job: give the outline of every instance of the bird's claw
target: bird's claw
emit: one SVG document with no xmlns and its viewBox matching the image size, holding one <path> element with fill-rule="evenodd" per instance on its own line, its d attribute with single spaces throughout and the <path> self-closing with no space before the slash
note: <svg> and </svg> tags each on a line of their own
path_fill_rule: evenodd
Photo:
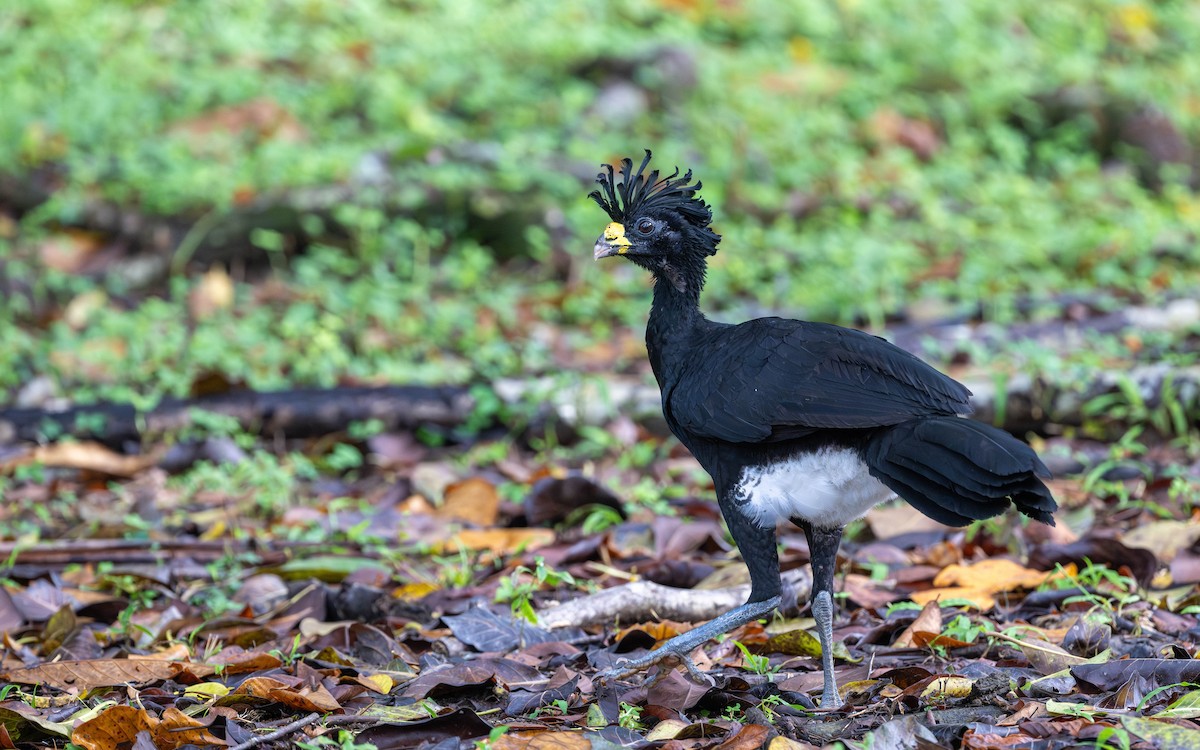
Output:
<svg viewBox="0 0 1200 750">
<path fill-rule="evenodd" d="M 700 670 L 690 655 L 670 650 L 660 649 L 661 653 L 652 652 L 640 658 L 625 661 L 615 665 L 597 675 L 596 679 L 602 683 L 626 678 L 655 666 L 660 667 L 658 672 L 645 686 L 652 687 L 667 676 L 677 666 L 683 666 L 692 680 L 699 684 L 711 687 L 716 684 L 714 679 Z"/>
</svg>

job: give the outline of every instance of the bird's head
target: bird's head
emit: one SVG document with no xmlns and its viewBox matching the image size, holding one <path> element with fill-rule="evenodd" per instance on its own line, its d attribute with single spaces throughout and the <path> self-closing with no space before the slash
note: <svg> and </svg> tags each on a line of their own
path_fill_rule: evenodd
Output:
<svg viewBox="0 0 1200 750">
<path fill-rule="evenodd" d="M 702 285 L 705 259 L 716 252 L 720 236 L 710 229 L 712 213 L 708 205 L 695 194 L 702 188 L 699 180 L 693 184 L 690 170 L 681 177 L 677 168 L 671 176 L 661 178 L 658 170 L 645 173 L 652 153 L 648 150 L 635 174 L 631 159 L 622 160 L 619 174 L 608 164 L 596 179 L 601 188 L 589 194 L 612 219 L 594 245 L 594 256 L 597 260 L 616 255 L 623 256 L 655 273 L 664 275 L 677 286 L 688 281 L 687 277 L 699 273 Z"/>
</svg>

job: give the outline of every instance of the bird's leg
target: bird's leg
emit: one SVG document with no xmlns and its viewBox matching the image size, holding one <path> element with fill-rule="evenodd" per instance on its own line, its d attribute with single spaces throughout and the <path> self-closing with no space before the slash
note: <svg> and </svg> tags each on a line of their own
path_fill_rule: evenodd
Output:
<svg viewBox="0 0 1200 750">
<path fill-rule="evenodd" d="M 640 657 L 622 662 L 599 674 L 598 680 L 622 679 L 655 665 L 677 663 L 685 667 L 691 677 L 699 683 L 711 684 L 712 680 L 698 670 L 689 654 L 698 646 L 748 622 L 767 616 L 776 609 L 781 600 L 777 550 L 774 528 L 764 529 L 757 526 L 744 516 L 734 512 L 727 512 L 723 497 L 722 508 L 732 536 L 741 551 L 750 573 L 752 588 L 748 601 L 708 622 L 670 639 L 661 646 Z"/>
<path fill-rule="evenodd" d="M 834 709 L 842 706 L 834 675 L 832 626 L 834 613 L 833 600 L 833 582 L 837 551 L 842 534 L 842 528 L 830 529 L 815 528 L 806 522 L 799 522 L 792 520 L 804 530 L 809 546 L 813 577 L 811 597 L 811 608 L 817 627 L 821 648 L 821 658 L 823 674 L 823 691 L 820 705 L 821 709 Z"/>
<path fill-rule="evenodd" d="M 749 602 L 733 609 L 706 623 L 670 639 L 661 646 L 640 657 L 624 661 L 599 674 L 600 680 L 622 679 L 657 665 L 681 664 L 698 684 L 712 684 L 712 680 L 697 668 L 690 655 L 695 648 L 743 624 L 770 614 L 780 604 L 780 597 L 776 595 L 770 599 L 758 602 Z"/>
</svg>

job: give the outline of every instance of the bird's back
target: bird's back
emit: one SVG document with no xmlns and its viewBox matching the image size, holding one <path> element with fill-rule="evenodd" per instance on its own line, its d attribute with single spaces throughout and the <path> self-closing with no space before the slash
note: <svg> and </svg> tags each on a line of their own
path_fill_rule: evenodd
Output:
<svg viewBox="0 0 1200 750">
<path fill-rule="evenodd" d="M 971 411 L 969 390 L 912 355 L 876 336 L 838 326 L 777 318 L 761 318 L 733 326 L 701 319 L 686 332 L 665 340 L 648 334 L 651 360 L 663 391 L 663 408 L 681 440 L 705 439 L 731 443 L 769 443 L 802 438 L 818 430 L 861 430 L 896 424 L 920 416 L 965 414 Z"/>
</svg>

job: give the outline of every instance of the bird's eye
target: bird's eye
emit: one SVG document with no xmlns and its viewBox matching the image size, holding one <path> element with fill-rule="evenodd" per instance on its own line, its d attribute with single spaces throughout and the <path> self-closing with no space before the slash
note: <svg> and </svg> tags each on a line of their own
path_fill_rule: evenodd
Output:
<svg viewBox="0 0 1200 750">
<path fill-rule="evenodd" d="M 654 223 L 648 219 L 642 219 L 637 225 L 638 231 L 644 234 L 650 234 L 654 228 Z"/>
</svg>

